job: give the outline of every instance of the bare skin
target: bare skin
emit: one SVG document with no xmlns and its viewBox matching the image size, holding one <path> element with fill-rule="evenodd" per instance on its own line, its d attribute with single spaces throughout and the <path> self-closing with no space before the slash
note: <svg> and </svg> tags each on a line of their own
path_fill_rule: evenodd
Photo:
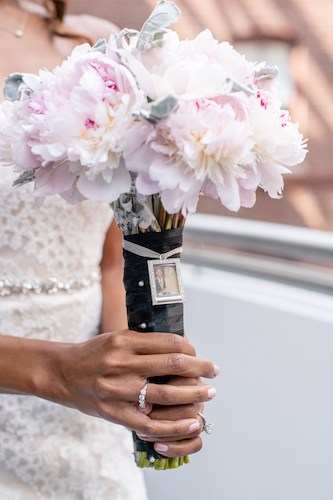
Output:
<svg viewBox="0 0 333 500">
<path fill-rule="evenodd" d="M 21 24 L 24 14 L 15 0 L 0 0 L 0 8 L 1 26 L 6 26 L 6 29 L 0 28 L 1 57 L 0 62 L 0 79 L 1 87 L 4 78 L 13 72 L 24 72 L 37 73 L 41 67 L 51 70 L 63 61 L 79 41 L 68 38 L 50 37 L 46 25 L 45 19 L 39 15 L 32 12 L 35 2 L 24 1 L 20 2 L 27 7 L 29 11 L 25 25 L 23 38 L 16 38 L 13 33 Z M 104 20 L 87 15 L 80 15 L 76 16 L 68 15 L 65 20 L 66 31 L 78 34 L 87 34 L 94 42 L 101 38 L 109 38 L 110 34 L 118 29 L 115 25 Z"/>
<path fill-rule="evenodd" d="M 18 338 L 9 336 L 0 336 L 0 392 L 37 396 L 125 426 L 143 436 L 148 440 L 157 443 L 166 442 L 169 448 L 165 455 L 170 456 L 192 453 L 201 449 L 200 424 L 193 411 L 200 407 L 202 403 L 211 399 L 209 392 L 210 386 L 197 383 L 197 379 L 202 376 L 212 378 L 216 376 L 216 369 L 212 362 L 197 358 L 193 347 L 183 338 L 170 334 L 153 334 L 145 335 L 126 330 L 103 334 L 84 343 L 72 344 Z M 168 375 L 187 380 L 191 385 L 181 384 L 159 385 L 149 384 L 147 395 L 148 409 L 140 412 L 137 405 L 137 396 L 147 377 Z M 152 418 L 149 414 L 151 410 L 151 405 L 163 405 L 164 409 Z"/>
<path fill-rule="evenodd" d="M 113 222 L 106 236 L 101 266 L 102 276 L 103 304 L 101 330 L 103 334 L 84 343 L 74 344 L 25 339 L 0 334 L 0 392 L 37 396 L 125 426 L 136 431 L 144 439 L 155 443 L 156 450 L 162 444 L 168 448 L 162 454 L 168 457 L 184 455 L 196 452 L 201 448 L 201 423 L 197 413 L 202 410 L 203 403 L 215 397 L 213 387 L 203 383 L 201 377 L 214 378 L 218 371 L 212 362 L 197 358 L 194 349 L 186 339 L 170 334 L 153 334 L 145 335 L 127 330 L 124 290 L 122 280 L 122 270 L 121 233 Z M 0 28 L 0 44 L 2 48 L 0 60 L 0 85 L 8 74 L 15 72 L 25 72 L 36 73 L 42 66 L 51 69 L 62 62 L 78 41 L 49 36 L 45 20 L 37 13 L 30 13 L 32 1 L 25 4 L 29 10 L 23 38 L 15 38 L 14 33 L 22 21 L 22 10 L 15 0 L 0 0 L 0 18 L 6 26 L 6 30 Z M 87 16 L 68 16 L 65 21 L 68 29 L 81 34 L 88 33 L 94 42 L 100 38 L 107 38 L 115 28 L 111 23 Z M 143 412 L 137 406 L 138 395 L 147 378 L 162 375 L 172 375 L 171 383 L 167 385 L 148 384 L 147 407 Z"/>
</svg>

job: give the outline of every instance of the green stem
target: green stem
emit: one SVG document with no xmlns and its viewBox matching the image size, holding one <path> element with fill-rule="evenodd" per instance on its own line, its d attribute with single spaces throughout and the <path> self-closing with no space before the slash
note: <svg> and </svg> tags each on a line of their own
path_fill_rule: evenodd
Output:
<svg viewBox="0 0 333 500">
<path fill-rule="evenodd" d="M 145 452 L 141 452 L 138 454 L 138 458 L 137 465 L 138 467 L 143 468 L 145 467 L 145 463 L 147 459 L 147 453 Z"/>
<path fill-rule="evenodd" d="M 177 457 L 161 459 L 156 459 L 153 463 L 148 459 L 147 452 L 138 452 L 137 460 L 136 463 L 139 468 L 153 468 L 156 470 L 160 470 L 175 469 L 180 467 L 185 464 L 189 464 L 189 457 L 187 456 L 181 457 Z"/>
<path fill-rule="evenodd" d="M 174 457 L 170 459 L 170 469 L 174 469 L 179 467 L 180 466 L 179 463 L 179 459 L 178 457 Z"/>
<path fill-rule="evenodd" d="M 155 460 L 154 465 L 154 469 L 157 470 L 165 470 L 168 460 L 169 459 L 158 459 L 160 460 Z"/>
<path fill-rule="evenodd" d="M 161 202 L 160 206 L 159 217 L 159 224 L 162 230 L 163 230 L 165 226 L 166 216 L 167 215 L 165 210 Z"/>
<path fill-rule="evenodd" d="M 165 230 L 169 230 L 172 229 L 173 215 L 171 214 L 167 214 L 165 226 Z"/>
<path fill-rule="evenodd" d="M 184 227 L 185 225 L 186 220 L 184 216 L 182 215 L 181 215 L 178 225 L 178 227 Z"/>
</svg>

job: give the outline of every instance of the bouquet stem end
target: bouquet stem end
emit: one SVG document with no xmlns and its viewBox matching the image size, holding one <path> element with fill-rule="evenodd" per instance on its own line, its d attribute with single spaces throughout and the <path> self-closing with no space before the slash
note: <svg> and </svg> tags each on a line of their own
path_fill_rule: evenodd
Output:
<svg viewBox="0 0 333 500">
<path fill-rule="evenodd" d="M 175 469 L 185 464 L 188 464 L 190 460 L 188 456 L 181 457 L 165 458 L 154 459 L 153 461 L 148 458 L 148 452 L 142 451 L 140 452 L 136 452 L 135 455 L 136 465 L 140 468 L 152 468 L 156 470 L 160 470 Z"/>
</svg>

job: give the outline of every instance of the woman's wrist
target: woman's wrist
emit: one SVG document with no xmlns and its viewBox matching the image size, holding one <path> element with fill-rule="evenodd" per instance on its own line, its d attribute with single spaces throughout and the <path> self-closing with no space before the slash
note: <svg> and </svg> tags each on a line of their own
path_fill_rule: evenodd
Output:
<svg viewBox="0 0 333 500">
<path fill-rule="evenodd" d="M 66 400 L 66 386 L 62 372 L 62 365 L 61 360 L 66 349 L 71 345 L 42 340 L 28 339 L 3 335 L 0 335 L 0 392 L 36 396 L 58 402 L 62 402 Z"/>
</svg>

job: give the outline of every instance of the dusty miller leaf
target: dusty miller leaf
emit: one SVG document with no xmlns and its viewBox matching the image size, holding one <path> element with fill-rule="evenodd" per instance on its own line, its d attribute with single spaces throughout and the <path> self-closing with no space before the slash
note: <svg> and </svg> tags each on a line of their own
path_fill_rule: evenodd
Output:
<svg viewBox="0 0 333 500">
<path fill-rule="evenodd" d="M 20 100 L 22 93 L 28 91 L 30 92 L 31 90 L 26 84 L 23 79 L 24 75 L 20 73 L 13 73 L 7 77 L 4 82 L 4 86 L 3 91 L 5 99 L 9 101 L 13 101 Z"/>
<path fill-rule="evenodd" d="M 153 102 L 149 110 L 141 110 L 139 114 L 141 116 L 147 120 L 152 123 L 157 123 L 161 120 L 166 118 L 172 113 L 176 111 L 178 107 L 178 98 L 170 94 L 158 100 Z"/>
<path fill-rule="evenodd" d="M 105 39 L 100 39 L 91 47 L 90 51 L 93 52 L 100 52 L 104 54 L 106 53 L 107 43 Z"/>
<path fill-rule="evenodd" d="M 12 183 L 11 188 L 15 189 L 22 186 L 23 185 L 28 183 L 34 181 L 35 177 L 35 171 L 36 170 L 32 169 L 30 170 L 26 170 L 21 173 L 20 174 Z"/>
<path fill-rule="evenodd" d="M 144 51 L 150 49 L 154 40 L 161 39 L 160 34 L 164 33 L 166 28 L 178 20 L 181 12 L 178 7 L 172 2 L 165 0 L 160 0 L 148 19 L 144 24 L 140 33 L 137 43 L 137 49 Z"/>
</svg>

